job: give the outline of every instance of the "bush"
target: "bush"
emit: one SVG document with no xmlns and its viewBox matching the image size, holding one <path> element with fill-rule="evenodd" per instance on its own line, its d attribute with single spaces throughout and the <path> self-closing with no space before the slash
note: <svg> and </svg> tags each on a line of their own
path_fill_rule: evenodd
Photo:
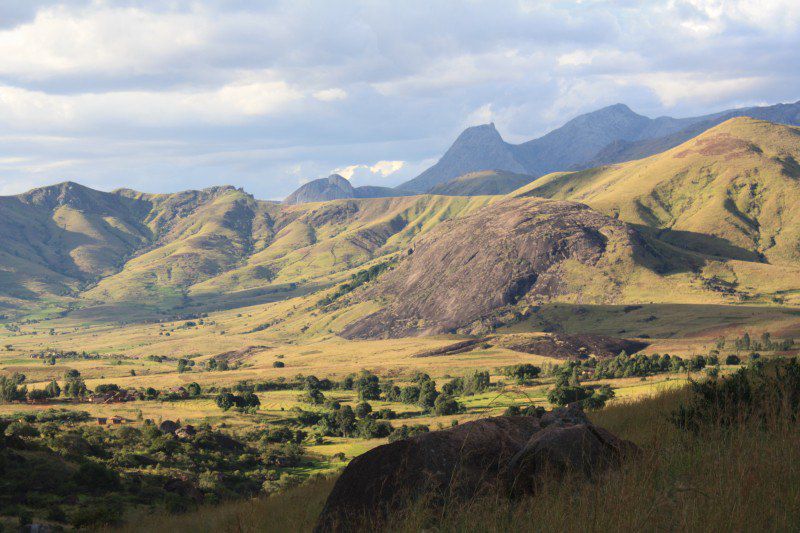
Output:
<svg viewBox="0 0 800 533">
<path fill-rule="evenodd" d="M 281 361 L 274 361 L 272 365 L 275 368 L 283 368 L 285 367 L 285 363 Z"/>
<path fill-rule="evenodd" d="M 92 462 L 84 462 L 78 469 L 73 476 L 73 481 L 78 485 L 89 491 L 96 492 L 103 492 L 118 489 L 120 484 L 119 476 L 113 471 L 101 464 Z"/>
<path fill-rule="evenodd" d="M 741 360 L 737 355 L 731 354 L 726 357 L 725 362 L 726 365 L 737 365 L 741 364 Z"/>
<path fill-rule="evenodd" d="M 464 411 L 464 407 L 457 401 L 451 397 L 441 395 L 435 399 L 434 407 L 435 413 L 439 416 L 446 416 L 455 414 Z"/>
<path fill-rule="evenodd" d="M 728 426 L 754 418 L 762 423 L 784 419 L 794 421 L 800 413 L 800 365 L 795 358 L 787 361 L 779 360 L 770 363 L 741 369 L 725 379 L 700 382 L 690 381 L 692 397 L 688 403 L 683 404 L 671 414 L 670 420 L 679 428 L 697 431 L 705 424 Z"/>
<path fill-rule="evenodd" d="M 420 434 L 430 432 L 429 427 L 424 425 L 420 425 L 408 426 L 404 425 L 394 429 L 388 438 L 390 443 L 415 436 Z"/>
<path fill-rule="evenodd" d="M 355 409 L 355 413 L 358 418 L 366 418 L 372 411 L 372 407 L 369 403 L 365 402 L 360 402 L 362 403 L 357 404 Z"/>
</svg>

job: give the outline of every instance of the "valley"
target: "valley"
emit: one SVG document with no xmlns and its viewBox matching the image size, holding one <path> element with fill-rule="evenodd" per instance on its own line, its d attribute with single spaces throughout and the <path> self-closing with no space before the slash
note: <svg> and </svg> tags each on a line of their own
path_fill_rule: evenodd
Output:
<svg viewBox="0 0 800 533">
<path fill-rule="evenodd" d="M 173 515 L 267 493 L 270 499 L 323 486 L 355 457 L 389 442 L 498 415 L 534 414 L 564 403 L 581 402 L 597 417 L 687 391 L 686 384 L 735 375 L 740 369 L 797 355 L 800 336 L 800 222 L 793 207 L 800 196 L 794 162 L 800 155 L 799 128 L 735 117 L 668 151 L 639 160 L 538 178 L 507 172 L 472 172 L 429 194 L 413 195 L 341 188 L 329 201 L 303 201 L 316 185 L 282 203 L 262 201 L 233 186 L 155 195 L 125 190 L 100 192 L 69 182 L 0 199 L 0 303 L 0 357 L 8 449 L 50 469 L 67 487 L 86 482 L 71 472 L 99 463 L 114 501 L 87 490 L 84 500 L 66 501 L 57 486 L 37 499 L 55 523 L 132 525 L 150 510 Z M 6 525 L 33 509 L 29 502 L 7 502 Z M 55 427 L 75 441 L 56 438 Z"/>
</svg>

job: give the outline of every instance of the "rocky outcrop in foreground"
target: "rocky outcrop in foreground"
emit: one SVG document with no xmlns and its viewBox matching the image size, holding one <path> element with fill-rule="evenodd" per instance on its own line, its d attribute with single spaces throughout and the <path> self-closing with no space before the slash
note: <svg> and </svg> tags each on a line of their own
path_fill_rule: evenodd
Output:
<svg viewBox="0 0 800 533">
<path fill-rule="evenodd" d="M 607 431 L 592 424 L 578 406 L 553 410 L 539 418 L 535 416 L 502 416 L 465 423 L 450 429 L 428 433 L 380 446 L 354 459 L 345 469 L 337 481 L 318 520 L 316 532 L 356 530 L 363 520 L 377 520 L 404 505 L 425 498 L 427 503 L 435 505 L 456 499 L 467 499 L 502 489 L 510 496 L 533 492 L 542 473 L 582 472 L 590 478 L 598 472 L 618 464 L 638 450 L 634 444 L 616 437 Z"/>
</svg>

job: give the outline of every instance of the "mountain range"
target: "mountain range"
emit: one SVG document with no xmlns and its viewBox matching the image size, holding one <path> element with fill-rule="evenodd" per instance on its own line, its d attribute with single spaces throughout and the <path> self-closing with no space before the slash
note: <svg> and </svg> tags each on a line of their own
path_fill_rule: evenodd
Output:
<svg viewBox="0 0 800 533">
<path fill-rule="evenodd" d="M 420 193 L 431 192 L 436 186 L 468 173 L 490 170 L 499 170 L 536 177 L 558 171 L 579 170 L 601 165 L 638 159 L 672 148 L 714 126 L 734 117 L 746 116 L 788 125 L 800 125 L 800 102 L 789 104 L 733 109 L 703 116 L 677 119 L 669 117 L 650 118 L 637 114 L 624 104 L 617 104 L 579 116 L 541 137 L 516 145 L 505 142 L 493 123 L 471 127 L 462 132 L 437 163 L 413 179 L 400 185 L 398 189 Z"/>
<path fill-rule="evenodd" d="M 483 170 L 437 186 L 436 194 L 362 198 L 350 196 L 368 194 L 336 175 L 311 190 L 334 196 L 328 201 L 306 202 L 303 194 L 283 203 L 262 201 L 231 185 L 171 194 L 149 194 L 124 189 L 106 193 L 68 182 L 0 199 L 0 314 L 26 316 L 32 313 L 68 313 L 133 320 L 260 304 L 302 296 L 321 302 L 292 312 L 336 317 L 334 332 L 353 338 L 460 332 L 480 333 L 525 316 L 539 305 L 554 301 L 574 304 L 719 303 L 800 304 L 800 219 L 795 208 L 800 198 L 800 128 L 749 118 L 732 118 L 671 149 L 645 158 L 583 170 L 551 173 L 530 182 L 528 174 Z M 339 285 L 358 274 L 369 283 Z"/>
</svg>

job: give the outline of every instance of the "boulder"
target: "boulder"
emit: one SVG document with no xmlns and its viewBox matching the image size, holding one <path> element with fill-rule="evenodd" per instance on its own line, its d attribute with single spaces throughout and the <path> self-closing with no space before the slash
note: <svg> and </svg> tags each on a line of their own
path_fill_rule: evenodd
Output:
<svg viewBox="0 0 800 533">
<path fill-rule="evenodd" d="M 548 412 L 541 417 L 540 424 L 543 428 L 553 425 L 560 426 L 582 424 L 591 424 L 579 403 L 573 403 L 566 406 L 557 408 Z"/>
<path fill-rule="evenodd" d="M 438 503 L 453 497 L 471 498 L 486 489 L 493 490 L 503 475 L 504 468 L 540 428 L 539 420 L 535 417 L 519 416 L 489 418 L 462 424 L 450 429 L 427 433 L 378 447 L 352 460 L 338 479 L 319 518 L 316 531 L 348 531 L 356 528 L 356 523 L 365 518 L 378 518 L 409 500 L 424 496 Z"/>
<path fill-rule="evenodd" d="M 635 444 L 618 438 L 606 430 L 587 422 L 575 424 L 564 423 L 564 419 L 558 420 L 554 419 L 549 425 L 531 437 L 521 450 L 512 458 L 506 470 L 507 479 L 511 494 L 516 495 L 534 492 L 543 475 L 562 475 L 570 473 L 579 473 L 590 479 L 598 473 L 610 467 L 618 466 L 624 458 L 633 454 L 638 450 Z"/>
</svg>

